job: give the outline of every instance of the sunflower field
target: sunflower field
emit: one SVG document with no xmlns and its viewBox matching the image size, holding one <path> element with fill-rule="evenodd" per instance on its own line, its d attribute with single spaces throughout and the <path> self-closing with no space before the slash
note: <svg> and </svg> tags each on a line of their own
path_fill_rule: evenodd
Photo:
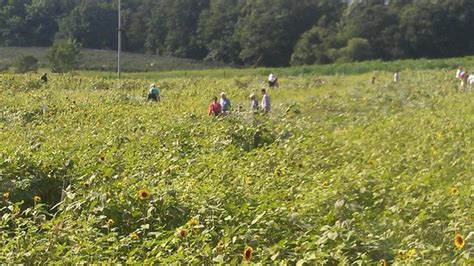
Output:
<svg viewBox="0 0 474 266">
<path fill-rule="evenodd" d="M 260 89 L 266 86 L 266 76 L 250 75 L 234 78 L 186 78 L 110 80 L 78 75 L 53 75 L 47 84 L 40 83 L 38 76 L 0 74 L 0 262 L 16 264 L 66 263 L 70 264 L 110 263 L 157 264 L 230 264 L 335 265 L 448 264 L 469 265 L 474 263 L 474 87 L 459 93 L 454 73 L 434 70 L 402 71 L 401 83 L 393 83 L 389 72 L 374 72 L 356 75 L 315 76 L 311 75 L 281 76 L 281 87 L 269 91 L 273 108 L 270 114 L 255 114 L 249 110 L 251 92 L 261 97 Z M 206 111 L 211 98 L 225 91 L 235 109 L 242 104 L 242 110 L 223 117 L 209 117 Z M 155 81 L 161 89 L 162 101 L 157 103 L 146 102 L 148 86 Z"/>
</svg>

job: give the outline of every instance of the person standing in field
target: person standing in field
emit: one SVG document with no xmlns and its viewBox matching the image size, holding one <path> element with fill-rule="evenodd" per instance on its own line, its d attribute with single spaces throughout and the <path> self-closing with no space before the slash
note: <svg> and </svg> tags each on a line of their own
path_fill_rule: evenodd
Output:
<svg viewBox="0 0 474 266">
<path fill-rule="evenodd" d="M 469 76 L 468 74 L 467 84 L 470 85 L 474 85 L 474 74 L 470 74 Z"/>
<path fill-rule="evenodd" d="M 393 78 L 395 83 L 399 83 L 400 81 L 400 70 L 397 70 L 394 74 Z"/>
<path fill-rule="evenodd" d="M 460 79 L 462 71 L 463 73 L 464 71 L 464 70 L 462 66 L 461 66 L 457 69 L 456 74 L 456 78 L 459 79 Z"/>
<path fill-rule="evenodd" d="M 155 84 L 154 83 L 150 85 L 150 88 L 148 96 L 148 101 L 153 101 L 157 102 L 160 101 L 160 91 L 159 87 L 155 86 L 157 85 Z"/>
<path fill-rule="evenodd" d="M 217 116 L 221 114 L 221 106 L 218 101 L 217 97 L 213 97 L 212 100 L 211 104 L 209 105 L 208 112 L 209 116 Z"/>
<path fill-rule="evenodd" d="M 261 90 L 262 96 L 261 107 L 263 112 L 265 113 L 269 113 L 271 111 L 271 107 L 270 98 L 265 89 L 263 89 Z"/>
<path fill-rule="evenodd" d="M 459 89 L 462 92 L 466 91 L 465 90 L 466 84 L 467 86 L 469 74 L 465 71 L 463 71 L 460 75 L 460 79 L 461 81 Z"/>
<path fill-rule="evenodd" d="M 43 83 L 47 83 L 48 81 L 47 73 L 45 73 L 40 77 L 42 78 L 40 78 Z"/>
<path fill-rule="evenodd" d="M 259 106 L 258 101 L 256 95 L 252 93 L 250 96 L 251 102 L 250 108 L 252 111 L 253 112 L 258 112 Z"/>
<path fill-rule="evenodd" d="M 223 91 L 220 95 L 221 97 L 219 102 L 222 109 L 222 113 L 226 114 L 226 113 L 230 112 L 231 108 L 231 104 L 230 100 L 229 100 L 224 92 Z"/>
<path fill-rule="evenodd" d="M 277 88 L 279 87 L 278 80 L 278 76 L 272 73 L 270 74 L 269 75 L 268 79 L 269 87 L 272 88 Z"/>
</svg>

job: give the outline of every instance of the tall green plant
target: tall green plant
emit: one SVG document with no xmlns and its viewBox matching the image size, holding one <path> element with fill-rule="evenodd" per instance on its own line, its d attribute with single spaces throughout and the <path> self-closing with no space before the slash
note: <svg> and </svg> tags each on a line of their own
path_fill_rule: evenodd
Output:
<svg viewBox="0 0 474 266">
<path fill-rule="evenodd" d="M 77 68 L 80 53 L 79 46 L 76 41 L 71 39 L 61 40 L 55 42 L 49 51 L 48 58 L 50 62 L 52 71 L 58 73 L 68 72 L 76 68 Z"/>
</svg>

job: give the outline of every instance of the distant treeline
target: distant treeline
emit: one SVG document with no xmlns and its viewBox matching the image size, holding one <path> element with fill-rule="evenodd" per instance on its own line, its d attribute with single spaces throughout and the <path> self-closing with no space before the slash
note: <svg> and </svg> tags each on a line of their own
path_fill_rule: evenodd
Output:
<svg viewBox="0 0 474 266">
<path fill-rule="evenodd" d="M 198 59 L 235 64 L 263 66 L 279 66 L 359 61 L 373 59 L 383 60 L 424 57 L 428 58 L 461 56 L 474 54 L 474 0 L 370 0 L 354 1 L 332 0 L 122 0 L 124 41 L 124 49 L 128 51 Z M 50 46 L 55 39 L 74 38 L 86 48 L 115 49 L 117 44 L 117 0 L 0 0 L 0 46 Z"/>
</svg>

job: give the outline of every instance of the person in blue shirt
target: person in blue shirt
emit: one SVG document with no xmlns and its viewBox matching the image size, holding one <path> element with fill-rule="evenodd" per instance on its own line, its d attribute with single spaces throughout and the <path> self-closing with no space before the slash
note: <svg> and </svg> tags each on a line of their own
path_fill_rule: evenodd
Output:
<svg viewBox="0 0 474 266">
<path fill-rule="evenodd" d="M 220 100 L 220 104 L 222 108 L 222 112 L 225 113 L 226 113 L 230 112 L 231 108 L 231 103 L 229 99 L 227 98 L 225 93 L 223 92 L 219 95 L 221 96 Z"/>
<path fill-rule="evenodd" d="M 148 101 L 153 101 L 157 102 L 160 101 L 160 91 L 159 87 L 156 86 L 156 84 L 151 84 L 148 96 Z"/>
</svg>

